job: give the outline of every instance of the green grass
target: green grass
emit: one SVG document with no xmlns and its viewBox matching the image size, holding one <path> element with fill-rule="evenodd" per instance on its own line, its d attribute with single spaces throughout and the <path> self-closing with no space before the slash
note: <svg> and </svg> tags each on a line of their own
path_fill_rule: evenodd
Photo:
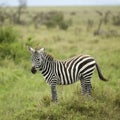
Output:
<svg viewBox="0 0 120 120">
<path fill-rule="evenodd" d="M 90 16 L 96 16 L 95 21 L 96 23 L 99 19 L 94 11 L 102 8 L 91 8 L 87 7 L 77 8 L 71 7 L 73 8 L 61 8 L 40 8 L 44 11 L 55 10 L 57 9 L 62 11 L 67 15 L 66 18 L 72 18 L 73 24 L 67 31 L 61 30 L 57 28 L 52 29 L 48 29 L 44 26 L 42 26 L 38 29 L 34 29 L 33 25 L 27 26 L 15 26 L 16 30 L 18 30 L 21 35 L 19 42 L 23 43 L 24 54 L 22 54 L 30 57 L 23 57 L 23 61 L 19 58 L 21 62 L 17 63 L 10 59 L 9 58 L 1 59 L 0 64 L 0 120 L 94 120 L 119 120 L 120 118 L 120 68 L 120 37 L 120 32 L 119 27 L 116 27 L 111 24 L 102 27 L 103 30 L 115 29 L 119 34 L 118 36 L 94 36 L 93 32 L 96 28 L 96 24 L 94 26 L 88 33 L 86 30 L 86 22 L 88 18 L 92 19 L 94 18 Z M 89 54 L 93 56 L 96 60 L 100 66 L 103 73 L 105 77 L 110 80 L 107 82 L 103 82 L 99 80 L 96 70 L 92 78 L 93 93 L 92 98 L 89 98 L 81 96 L 81 91 L 80 82 L 70 85 L 66 86 L 57 86 L 58 96 L 58 102 L 56 103 L 51 102 L 51 94 L 50 87 L 45 82 L 42 75 L 38 72 L 35 76 L 30 72 L 31 66 L 30 54 L 26 48 L 25 44 L 29 44 L 33 47 L 40 46 L 45 48 L 47 52 L 53 56 L 57 59 L 63 60 L 76 55 L 83 54 Z M 104 7 L 103 11 L 111 10 L 114 13 L 119 11 L 120 9 L 113 7 Z M 74 12 L 72 11 L 78 12 L 72 17 L 69 13 Z M 88 14 L 84 14 L 86 10 Z M 39 8 L 35 10 L 40 10 Z"/>
</svg>

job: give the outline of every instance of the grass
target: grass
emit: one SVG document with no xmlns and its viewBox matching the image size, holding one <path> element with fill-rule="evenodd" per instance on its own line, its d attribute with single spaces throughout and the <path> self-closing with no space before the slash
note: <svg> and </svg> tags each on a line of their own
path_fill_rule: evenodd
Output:
<svg viewBox="0 0 120 120">
<path fill-rule="evenodd" d="M 96 23 L 89 33 L 86 30 L 86 23 L 82 21 L 88 18 L 92 18 L 92 17 L 84 15 L 84 12 L 87 11 L 91 15 L 96 16 L 94 11 L 98 8 L 81 8 L 69 8 L 59 9 L 66 13 L 67 11 L 67 15 L 66 19 L 71 16 L 74 24 L 66 31 L 61 30 L 57 28 L 52 29 L 48 29 L 44 26 L 42 26 L 38 29 L 35 29 L 32 25 L 27 27 L 25 26 L 15 26 L 16 28 L 21 34 L 20 40 L 26 50 L 24 54 L 29 54 L 29 59 L 28 57 L 24 58 L 19 64 L 14 62 L 12 59 L 6 58 L 0 61 L 0 120 L 89 120 L 102 120 L 119 120 L 120 116 L 119 112 L 120 110 L 120 68 L 120 62 L 119 64 L 120 56 L 120 46 L 119 48 L 120 43 L 119 36 L 94 36 L 93 33 L 94 29 L 96 29 Z M 27 50 L 25 46 L 28 43 L 32 45 L 33 47 L 38 46 L 44 47 L 46 50 L 48 52 L 57 59 L 63 60 L 76 55 L 83 54 L 89 54 L 93 56 L 96 60 L 100 66 L 103 73 L 109 80 L 108 82 L 103 82 L 99 80 L 96 70 L 92 78 L 93 93 L 92 98 L 89 98 L 81 96 L 80 85 L 79 80 L 77 83 L 67 86 L 57 86 L 58 95 L 59 101 L 56 103 L 51 102 L 51 95 L 50 88 L 45 82 L 42 75 L 38 72 L 35 76 L 30 72 L 31 66 L 30 55 Z M 103 9 L 105 11 L 109 9 L 114 13 L 116 11 L 120 11 L 114 7 L 108 7 Z M 120 32 L 119 27 L 115 27 L 110 24 L 108 24 L 109 29 L 116 29 L 119 34 Z M 69 13 L 73 11 L 78 12 L 73 18 Z M 107 29 L 106 25 L 101 29 Z M 47 11 L 47 7 L 45 10 Z M 27 39 L 31 39 L 30 41 Z"/>
<path fill-rule="evenodd" d="M 38 119 L 42 120 L 46 119 L 50 120 L 63 119 L 65 120 L 70 119 L 70 120 L 75 119 L 84 119 L 82 120 L 90 119 L 101 120 L 101 117 L 105 119 L 105 120 L 109 119 L 113 119 L 117 120 L 119 118 L 120 102 L 120 95 L 118 89 L 119 91 L 119 86 L 115 85 L 117 87 L 115 88 L 111 86 L 110 83 L 103 83 L 100 81 L 94 81 L 93 86 L 94 86 L 94 90 L 92 98 L 90 98 L 84 97 L 80 95 L 80 87 L 79 82 L 75 84 L 68 86 L 58 86 L 59 103 L 52 103 L 51 100 L 50 88 L 46 84 L 43 80 L 42 81 L 43 77 L 38 74 L 34 76 L 29 73 L 21 68 L 14 68 L 14 70 L 7 68 L 8 69 L 3 69 L 4 72 L 1 71 L 4 83 L 2 83 L 0 88 L 1 90 L 0 100 L 1 98 L 0 107 L 1 108 L 0 113 L 2 117 L 1 119 L 6 120 L 14 119 L 21 120 L 34 120 Z M 9 74 L 8 71 L 12 71 Z M 22 74 L 22 78 L 21 80 L 21 76 Z M 9 77 L 9 81 L 7 80 Z"/>
</svg>

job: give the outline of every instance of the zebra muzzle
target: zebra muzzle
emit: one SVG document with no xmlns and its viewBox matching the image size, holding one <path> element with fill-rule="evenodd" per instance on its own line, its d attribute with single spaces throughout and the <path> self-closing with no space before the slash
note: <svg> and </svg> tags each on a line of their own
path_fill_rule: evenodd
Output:
<svg viewBox="0 0 120 120">
<path fill-rule="evenodd" d="M 35 67 L 32 67 L 31 70 L 31 71 L 34 75 L 37 71 Z"/>
</svg>

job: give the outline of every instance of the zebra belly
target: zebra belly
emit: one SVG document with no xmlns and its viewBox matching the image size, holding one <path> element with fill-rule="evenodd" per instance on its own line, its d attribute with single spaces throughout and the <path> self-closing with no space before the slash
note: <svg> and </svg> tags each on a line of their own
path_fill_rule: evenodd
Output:
<svg viewBox="0 0 120 120">
<path fill-rule="evenodd" d="M 66 81 L 61 79 L 58 83 L 58 85 L 69 85 L 75 83 L 77 80 L 74 81 L 69 79 L 70 80 L 65 80 L 68 82 L 64 82 Z M 67 81 L 72 81 L 70 82 Z"/>
</svg>

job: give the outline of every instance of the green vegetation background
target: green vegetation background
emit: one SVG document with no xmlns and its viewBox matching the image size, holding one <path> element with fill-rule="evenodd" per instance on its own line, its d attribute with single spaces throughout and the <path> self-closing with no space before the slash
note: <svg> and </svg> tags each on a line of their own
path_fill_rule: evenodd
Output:
<svg viewBox="0 0 120 120">
<path fill-rule="evenodd" d="M 114 25 L 112 19 L 111 15 L 119 15 L 120 11 L 120 7 L 59 7 L 57 8 L 53 7 L 48 8 L 28 8 L 32 15 L 37 11 L 46 13 L 50 11 L 59 11 L 63 13 L 66 21 L 70 19 L 72 22 L 68 28 L 64 30 L 59 28 L 58 26 L 53 28 L 49 28 L 44 25 L 39 26 L 39 28 L 34 28 L 34 21 L 28 25 L 19 25 L 11 24 L 6 20 L 5 24 L 0 26 L 0 120 L 94 120 L 119 120 L 120 118 L 120 25 Z M 59 99 L 57 103 L 51 103 L 51 93 L 50 88 L 45 82 L 42 76 L 39 72 L 35 75 L 30 72 L 31 66 L 31 58 L 30 54 L 27 49 L 26 45 L 30 45 L 33 47 L 39 46 L 45 48 L 47 52 L 53 56 L 57 59 L 62 60 L 67 59 L 73 56 L 81 54 L 89 54 L 93 56 L 99 64 L 103 73 L 109 80 L 108 82 L 104 82 L 100 81 L 98 77 L 97 72 L 95 72 L 92 78 L 93 92 L 92 98 L 90 99 L 81 96 L 80 88 L 80 82 L 67 86 L 57 86 Z M 102 24 L 99 35 L 93 35 L 98 28 L 99 22 L 103 17 L 107 10 L 111 12 L 108 23 L 106 24 Z M 102 16 L 97 11 L 104 13 Z M 27 19 L 24 15 L 23 19 Z"/>
</svg>

